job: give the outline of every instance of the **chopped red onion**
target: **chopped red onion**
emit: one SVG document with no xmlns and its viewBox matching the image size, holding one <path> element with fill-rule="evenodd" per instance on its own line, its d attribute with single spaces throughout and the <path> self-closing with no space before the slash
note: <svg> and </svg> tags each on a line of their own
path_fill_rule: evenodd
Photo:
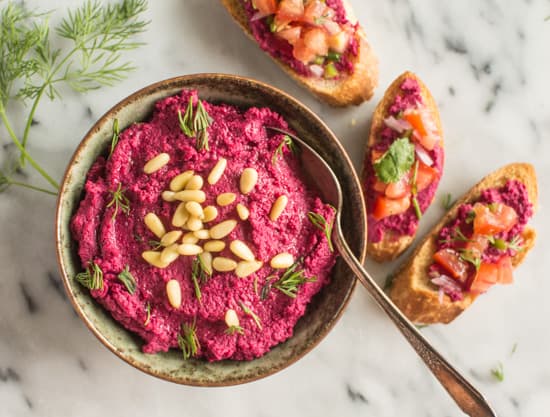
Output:
<svg viewBox="0 0 550 417">
<path fill-rule="evenodd" d="M 261 19 L 265 17 L 270 15 L 270 13 L 260 12 L 262 11 L 258 11 L 251 17 L 250 21 L 253 22 Z"/>
<path fill-rule="evenodd" d="M 396 119 L 392 116 L 390 116 L 383 120 L 387 126 L 392 129 L 400 133 L 404 132 L 404 131 L 412 129 L 412 128 L 411 124 L 407 121 L 403 119 Z"/>
<path fill-rule="evenodd" d="M 456 281 L 449 277 L 445 275 L 439 275 L 438 277 L 431 279 L 431 282 L 436 285 L 442 290 L 443 290 L 445 294 L 449 295 L 452 301 L 462 300 L 463 298 L 462 288 Z"/>
<path fill-rule="evenodd" d="M 439 304 L 443 304 L 444 299 L 444 295 L 445 293 L 442 287 L 439 287 L 438 294 L 438 296 Z"/>
<path fill-rule="evenodd" d="M 430 155 L 429 154 L 421 145 L 417 144 L 415 144 L 415 151 L 418 158 L 421 162 L 428 166 L 432 166 L 434 162 Z"/>
<path fill-rule="evenodd" d="M 318 65 L 310 65 L 309 68 L 313 75 L 317 76 L 318 77 L 322 77 L 324 73 L 324 70 L 322 66 Z"/>
</svg>

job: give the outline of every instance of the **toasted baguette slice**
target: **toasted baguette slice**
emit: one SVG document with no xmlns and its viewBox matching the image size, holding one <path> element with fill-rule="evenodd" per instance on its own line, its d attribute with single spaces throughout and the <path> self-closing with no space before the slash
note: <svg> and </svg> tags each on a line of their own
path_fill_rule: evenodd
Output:
<svg viewBox="0 0 550 417">
<path fill-rule="evenodd" d="M 437 237 L 442 228 L 457 216 L 459 206 L 465 203 L 473 203 L 478 199 L 482 191 L 489 188 L 501 187 L 509 180 L 517 180 L 525 184 L 530 201 L 536 210 L 538 197 L 536 174 L 533 166 L 525 163 L 515 163 L 503 167 L 484 178 L 461 198 L 432 230 L 397 273 L 393 281 L 390 296 L 393 301 L 410 320 L 418 324 L 449 323 L 454 319 L 476 299 L 476 295 L 466 293 L 462 301 L 453 302 L 446 294 L 442 303 L 439 302 L 438 291 L 430 282 L 427 272 L 428 267 L 433 263 L 433 256 L 437 247 Z M 519 252 L 512 260 L 513 267 L 517 267 L 524 259 L 528 251 L 535 245 L 535 230 L 526 226 L 522 235 L 525 249 Z"/>
<path fill-rule="evenodd" d="M 366 149 L 365 150 L 365 162 L 363 166 L 363 172 L 362 176 L 367 187 L 366 163 L 370 163 L 370 155 L 369 150 L 377 142 L 381 132 L 385 128 L 384 120 L 388 115 L 389 110 L 397 95 L 400 94 L 400 87 L 405 80 L 409 78 L 415 79 L 420 87 L 422 99 L 425 105 L 430 113 L 431 113 L 439 135 L 441 139 L 440 146 L 444 147 L 443 132 L 439 112 L 435 101 L 432 95 L 426 86 L 416 74 L 407 71 L 398 77 L 389 87 L 386 91 L 384 96 L 376 108 L 372 117 L 371 127 Z M 414 236 L 405 235 L 401 236 L 397 236 L 389 232 L 384 234 L 382 240 L 376 243 L 368 242 L 367 249 L 367 255 L 372 259 L 379 262 L 384 262 L 393 260 L 409 247 L 413 240 Z M 366 188 L 365 193 L 371 192 Z"/>
<path fill-rule="evenodd" d="M 341 106 L 358 105 L 371 98 L 378 81 L 378 61 L 367 41 L 364 31 L 360 27 L 356 33 L 358 44 L 358 53 L 353 62 L 354 71 L 350 76 L 335 80 L 329 80 L 303 76 L 295 72 L 290 66 L 268 54 L 288 75 L 320 99 L 334 106 Z M 221 0 L 221 2 L 235 20 L 249 37 L 255 41 L 253 34 L 249 26 L 248 17 L 242 5 L 242 0 Z M 348 15 L 348 19 L 352 22 L 356 21 L 348 3 L 344 0 L 344 6 Z"/>
</svg>

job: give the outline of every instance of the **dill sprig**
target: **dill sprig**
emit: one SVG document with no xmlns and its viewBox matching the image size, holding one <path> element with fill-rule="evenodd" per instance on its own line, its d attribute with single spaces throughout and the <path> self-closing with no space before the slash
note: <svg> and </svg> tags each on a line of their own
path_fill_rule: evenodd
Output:
<svg viewBox="0 0 550 417">
<path fill-rule="evenodd" d="M 182 116 L 181 110 L 178 110 L 178 117 L 180 128 L 185 135 L 190 138 L 196 137 L 196 149 L 200 151 L 201 149 L 209 150 L 209 138 L 207 128 L 212 124 L 212 119 L 206 111 L 202 102 L 199 98 L 197 101 L 196 109 L 194 109 L 193 101 L 193 97 L 190 97 L 184 116 Z"/>
<path fill-rule="evenodd" d="M 476 271 L 478 271 L 481 265 L 481 257 L 474 254 L 472 250 L 466 250 L 462 249 L 464 250 L 460 250 L 460 254 L 459 257 L 464 261 L 470 263 L 475 267 Z"/>
<path fill-rule="evenodd" d="M 129 213 L 130 209 L 130 202 L 128 198 L 124 194 L 125 190 L 121 188 L 123 184 L 119 183 L 117 189 L 114 191 L 110 191 L 112 198 L 106 206 L 108 208 L 114 206 L 114 211 L 112 215 L 112 221 L 114 221 L 119 211 L 119 210 L 127 214 Z"/>
<path fill-rule="evenodd" d="M 113 124 L 113 133 L 112 137 L 110 150 L 109 157 L 109 159 L 112 155 L 116 146 L 117 146 L 119 139 L 120 132 L 118 119 L 114 119 Z"/>
<path fill-rule="evenodd" d="M 331 237 L 333 228 L 333 221 L 329 223 L 322 215 L 311 211 L 308 213 L 308 217 L 312 224 L 319 229 L 324 233 L 327 240 L 328 245 L 331 252 L 334 252 L 334 250 Z M 331 206 L 334 210 L 336 209 Z"/>
<path fill-rule="evenodd" d="M 94 261 L 90 261 L 85 271 L 79 273 L 75 276 L 75 280 L 85 287 L 91 290 L 99 290 L 103 288 L 103 272 L 99 266 Z"/>
<path fill-rule="evenodd" d="M 523 239 L 519 235 L 515 235 L 509 243 L 506 240 L 492 236 L 488 238 L 490 244 L 494 247 L 499 250 L 507 250 L 509 249 L 518 252 L 522 251 L 524 248 L 522 247 L 523 243 Z"/>
<path fill-rule="evenodd" d="M 287 269 L 279 279 L 273 283 L 272 287 L 277 289 L 286 295 L 292 298 L 296 298 L 299 288 L 304 284 L 308 282 L 312 282 L 316 281 L 316 277 L 305 277 L 305 270 L 297 270 L 298 265 L 300 261 L 297 261 Z"/>
<path fill-rule="evenodd" d="M 442 199 L 442 208 L 447 211 L 451 209 L 454 204 L 454 202 L 450 193 L 448 193 L 444 195 Z"/>
<path fill-rule="evenodd" d="M 148 244 L 151 248 L 151 250 L 156 250 L 162 247 L 162 243 L 159 241 L 151 239 L 151 240 L 148 241 Z"/>
<path fill-rule="evenodd" d="M 150 323 L 151 317 L 151 307 L 150 302 L 147 302 L 146 306 L 145 307 L 146 315 L 146 319 L 144 322 L 144 326 L 146 326 Z"/>
<path fill-rule="evenodd" d="M 239 301 L 240 306 L 244 313 L 252 317 L 257 327 L 261 330 L 262 330 L 262 325 L 261 320 L 256 313 L 255 313 L 247 306 L 241 301 Z"/>
<path fill-rule="evenodd" d="M 225 331 L 226 334 L 231 335 L 236 334 L 234 333 L 242 334 L 240 335 L 244 334 L 244 329 L 239 325 L 230 325 Z"/>
<path fill-rule="evenodd" d="M 192 271 L 191 276 L 193 283 L 195 295 L 199 302 L 201 302 L 202 295 L 200 287 L 200 284 L 204 284 L 208 279 L 212 272 L 208 270 L 199 254 L 194 259 L 192 263 Z"/>
<path fill-rule="evenodd" d="M 272 164 L 275 165 L 278 159 L 283 156 L 283 151 L 284 147 L 286 147 L 294 154 L 296 154 L 297 150 L 295 145 L 290 136 L 284 134 L 283 138 L 277 147 L 272 157 Z"/>
<path fill-rule="evenodd" d="M 491 370 L 491 374 L 500 382 L 503 382 L 504 380 L 504 371 L 502 362 L 499 362 L 497 366 Z"/>
<path fill-rule="evenodd" d="M 136 283 L 135 279 L 129 270 L 129 265 L 126 265 L 124 269 L 117 276 L 118 280 L 122 282 L 125 287 L 130 294 L 134 294 L 136 290 Z"/>
<path fill-rule="evenodd" d="M 51 194 L 59 188 L 58 184 L 27 151 L 26 147 L 34 117 L 43 95 L 52 100 L 62 97 L 58 86 L 65 83 L 78 92 L 84 92 L 104 86 L 109 86 L 125 78 L 134 67 L 128 62 L 121 62 L 121 52 L 138 47 L 142 43 L 134 42 L 134 36 L 144 31 L 148 23 L 139 18 L 148 6 L 146 0 L 122 0 L 115 4 L 102 5 L 96 1 L 89 0 L 69 13 L 52 31 L 49 22 L 49 15 L 26 10 L 23 3 L 10 2 L 0 12 L 0 119 L 20 153 L 19 163 L 22 167 L 26 161 L 52 186 Z M 30 107 L 21 135 L 16 134 L 7 115 L 7 106 L 12 101 L 20 100 L 25 106 L 30 100 Z M 51 39 L 53 34 L 70 41 L 70 45 L 67 49 L 55 48 Z M 23 185 L 12 180 L 9 185 Z M 37 187 L 26 187 L 40 191 L 45 191 Z"/>
<path fill-rule="evenodd" d="M 197 352 L 200 347 L 200 344 L 196 334 L 196 320 L 194 320 L 192 324 L 182 323 L 182 333 L 178 335 L 178 345 L 182 351 L 184 360 L 186 360 L 192 357 L 196 356 Z"/>
</svg>

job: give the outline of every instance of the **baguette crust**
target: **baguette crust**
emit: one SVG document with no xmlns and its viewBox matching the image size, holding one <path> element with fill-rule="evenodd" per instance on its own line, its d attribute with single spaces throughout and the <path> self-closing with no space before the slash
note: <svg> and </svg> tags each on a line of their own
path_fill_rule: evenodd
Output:
<svg viewBox="0 0 550 417">
<path fill-rule="evenodd" d="M 399 93 L 401 85 L 405 79 L 411 78 L 416 80 L 420 88 L 420 93 L 427 108 L 432 115 L 437 128 L 437 131 L 441 139 L 440 145 L 444 148 L 443 131 L 439 113 L 435 100 L 426 86 L 417 75 L 411 72 L 407 71 L 394 80 L 387 90 L 384 96 L 376 108 L 372 117 L 371 127 L 367 145 L 364 152 L 365 156 L 362 177 L 367 185 L 366 165 L 370 160 L 369 149 L 377 142 L 381 132 L 385 126 L 384 119 L 387 115 L 390 107 Z M 372 259 L 378 262 L 384 262 L 393 260 L 406 250 L 414 240 L 414 236 L 396 236 L 392 232 L 385 233 L 381 241 L 376 243 L 368 242 L 367 251 L 367 255 Z M 370 190 L 365 190 L 366 194 Z"/>
<path fill-rule="evenodd" d="M 457 216 L 459 206 L 465 203 L 471 203 L 476 201 L 483 190 L 502 186 L 509 180 L 517 180 L 525 184 L 530 201 L 536 210 L 538 202 L 538 195 L 536 174 L 533 166 L 525 163 L 515 163 L 503 167 L 484 178 L 461 198 L 432 230 L 398 271 L 394 279 L 390 293 L 390 298 L 412 322 L 421 324 L 448 323 L 454 319 L 476 299 L 476 295 L 466 294 L 462 301 L 453 302 L 446 294 L 442 303 L 439 302 L 438 291 L 429 281 L 426 271 L 433 261 L 433 256 L 437 247 L 437 237 L 441 229 L 449 222 Z M 536 234 L 534 229 L 526 226 L 522 234 L 525 249 L 517 254 L 512 259 L 512 263 L 515 268 L 523 261 L 528 251 L 534 246 Z"/>
<path fill-rule="evenodd" d="M 356 33 L 358 44 L 358 54 L 352 62 L 354 66 L 353 74 L 338 80 L 327 80 L 304 76 L 296 73 L 291 67 L 267 53 L 288 75 L 320 99 L 331 105 L 340 107 L 352 105 L 358 105 L 371 98 L 378 81 L 378 62 L 367 40 L 363 30 L 359 28 Z M 248 24 L 248 17 L 242 5 L 240 0 L 221 0 L 222 4 L 247 35 L 256 42 Z M 345 5 L 346 10 L 350 10 L 348 5 Z M 350 20 L 354 17 L 350 16 Z"/>
</svg>

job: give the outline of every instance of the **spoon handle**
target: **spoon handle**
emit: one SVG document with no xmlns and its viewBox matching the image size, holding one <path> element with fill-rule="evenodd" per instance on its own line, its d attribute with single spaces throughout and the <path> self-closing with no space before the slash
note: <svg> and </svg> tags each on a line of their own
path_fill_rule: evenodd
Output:
<svg viewBox="0 0 550 417">
<path fill-rule="evenodd" d="M 441 354 L 437 352 L 416 328 L 400 311 L 380 288 L 355 257 L 344 238 L 339 227 L 335 227 L 335 243 L 341 256 L 378 304 L 388 315 L 432 372 L 462 410 L 471 417 L 497 417 L 483 396 L 457 370 L 453 368 Z"/>
</svg>

